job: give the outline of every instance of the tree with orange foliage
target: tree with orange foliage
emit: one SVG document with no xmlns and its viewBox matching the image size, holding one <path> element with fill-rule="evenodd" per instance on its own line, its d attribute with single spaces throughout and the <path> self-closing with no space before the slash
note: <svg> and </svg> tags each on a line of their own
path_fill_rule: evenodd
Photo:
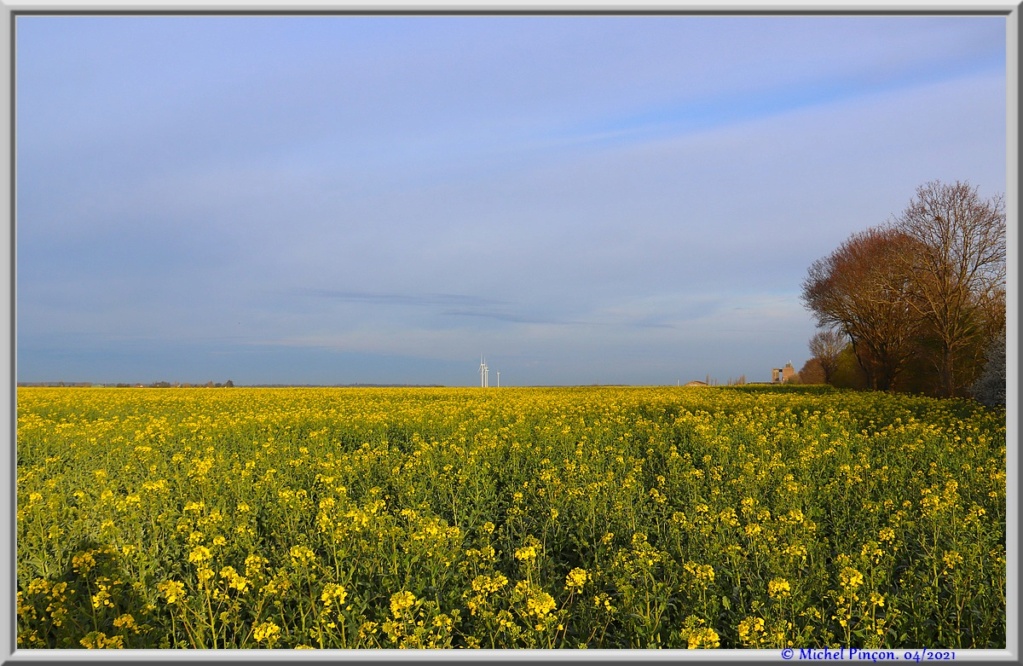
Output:
<svg viewBox="0 0 1023 666">
<path fill-rule="evenodd" d="M 912 237 L 893 228 L 873 228 L 853 235 L 828 256 L 813 263 L 803 284 L 802 297 L 805 304 L 813 313 L 819 327 L 839 329 L 850 339 L 858 362 L 865 373 L 870 387 L 879 390 L 893 390 L 905 363 L 913 353 L 918 331 L 919 319 L 909 305 L 909 281 L 896 257 L 914 251 L 916 243 Z"/>
</svg>

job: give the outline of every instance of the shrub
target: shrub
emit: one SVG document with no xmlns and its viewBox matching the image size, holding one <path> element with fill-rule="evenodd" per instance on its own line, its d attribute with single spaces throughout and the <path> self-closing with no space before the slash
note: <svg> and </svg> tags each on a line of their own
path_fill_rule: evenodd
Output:
<svg viewBox="0 0 1023 666">
<path fill-rule="evenodd" d="M 978 402 L 988 406 L 999 406 L 1004 407 L 1006 402 L 1006 338 L 1004 330 L 1000 335 L 991 341 L 986 352 L 986 364 L 981 375 L 971 388 L 971 393 Z"/>
</svg>

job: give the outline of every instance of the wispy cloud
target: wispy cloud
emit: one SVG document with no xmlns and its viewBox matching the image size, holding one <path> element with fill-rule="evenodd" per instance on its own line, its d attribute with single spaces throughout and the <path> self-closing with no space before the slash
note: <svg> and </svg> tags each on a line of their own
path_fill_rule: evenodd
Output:
<svg viewBox="0 0 1023 666">
<path fill-rule="evenodd" d="M 542 324 L 564 326 L 573 326 L 582 325 L 591 326 L 596 324 L 587 321 L 564 319 L 555 317 L 532 315 L 518 313 L 489 310 L 446 310 L 442 314 L 446 316 L 465 317 L 472 317 L 497 320 L 504 322 L 530 324 Z"/>
<path fill-rule="evenodd" d="M 476 306 L 483 307 L 501 303 L 503 301 L 462 294 L 426 293 L 391 293 L 335 290 L 314 288 L 306 288 L 298 291 L 302 294 L 342 302 L 376 305 L 437 306 Z"/>
</svg>

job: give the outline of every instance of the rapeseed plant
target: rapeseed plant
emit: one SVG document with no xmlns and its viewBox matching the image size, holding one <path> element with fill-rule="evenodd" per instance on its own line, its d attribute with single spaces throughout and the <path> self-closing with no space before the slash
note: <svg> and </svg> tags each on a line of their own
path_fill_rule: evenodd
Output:
<svg viewBox="0 0 1023 666">
<path fill-rule="evenodd" d="M 17 632 L 19 648 L 214 647 L 246 648 L 645 647 L 665 648 L 862 646 L 1005 647 L 1005 414 L 970 402 L 804 388 L 670 388 L 503 389 L 498 393 L 466 389 L 22 389 L 17 394 Z"/>
</svg>

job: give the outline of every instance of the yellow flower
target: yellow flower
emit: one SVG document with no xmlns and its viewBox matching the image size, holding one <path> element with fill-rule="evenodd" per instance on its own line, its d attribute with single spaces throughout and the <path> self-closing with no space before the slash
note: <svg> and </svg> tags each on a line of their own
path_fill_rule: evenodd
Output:
<svg viewBox="0 0 1023 666">
<path fill-rule="evenodd" d="M 364 639 L 369 636 L 376 634 L 378 632 L 379 626 L 377 622 L 368 621 L 359 626 L 359 639 Z"/>
<path fill-rule="evenodd" d="M 715 578 L 715 573 L 712 565 L 707 564 L 702 565 L 691 562 L 684 563 L 684 567 L 697 581 L 706 582 L 713 582 Z"/>
<path fill-rule="evenodd" d="M 280 627 L 271 621 L 267 621 L 257 625 L 254 629 L 254 637 L 256 641 L 260 643 L 265 641 L 272 646 L 279 638 L 281 634 Z"/>
<path fill-rule="evenodd" d="M 321 594 L 321 600 L 328 609 L 334 604 L 340 607 L 345 601 L 347 597 L 347 592 L 343 585 L 328 583 L 324 588 Z"/>
<path fill-rule="evenodd" d="M 843 588 L 850 590 L 854 590 L 860 587 L 864 581 L 863 575 L 857 569 L 850 567 L 844 567 L 839 575 L 840 582 Z"/>
<path fill-rule="evenodd" d="M 196 546 L 190 553 L 188 558 L 189 562 L 197 565 L 201 565 L 212 560 L 212 555 L 208 548 L 201 546 Z"/>
<path fill-rule="evenodd" d="M 133 630 L 138 627 L 134 618 L 131 614 L 124 614 L 114 619 L 113 622 L 114 626 L 118 628 L 123 628 Z"/>
<path fill-rule="evenodd" d="M 390 606 L 392 614 L 396 618 L 401 616 L 404 611 L 414 606 L 417 601 L 415 595 L 407 591 L 401 591 L 392 595 L 390 599 Z"/>
<path fill-rule="evenodd" d="M 88 649 L 106 649 L 113 648 L 120 649 L 124 647 L 122 636 L 116 636 L 108 638 L 103 632 L 92 631 L 79 641 L 80 645 Z"/>
<path fill-rule="evenodd" d="M 307 565 L 313 562 L 315 558 L 315 554 L 309 547 L 302 545 L 291 547 L 290 554 L 293 565 L 298 566 Z"/>
<path fill-rule="evenodd" d="M 28 594 L 46 594 L 50 589 L 50 584 L 46 579 L 40 578 L 35 578 L 28 584 Z"/>
<path fill-rule="evenodd" d="M 74 570 L 81 575 L 85 575 L 91 569 L 96 566 L 96 562 L 91 550 L 73 556 L 72 561 L 72 565 Z"/>
<path fill-rule="evenodd" d="M 798 557 L 805 561 L 807 557 L 807 550 L 805 546 L 801 544 L 792 544 L 785 548 L 783 552 L 787 555 L 794 557 Z"/>
<path fill-rule="evenodd" d="M 739 623 L 738 632 L 740 640 L 744 645 L 753 646 L 759 646 L 761 640 L 766 630 L 764 618 L 759 617 L 747 617 Z"/>
<path fill-rule="evenodd" d="M 514 554 L 515 559 L 522 561 L 526 561 L 535 559 L 537 555 L 537 551 L 535 546 L 529 545 L 516 550 Z"/>
<path fill-rule="evenodd" d="M 718 648 L 720 645 L 719 635 L 712 628 L 706 627 L 701 627 L 686 632 L 687 649 L 697 649 Z"/>
<path fill-rule="evenodd" d="M 768 593 L 771 598 L 782 598 L 790 595 L 791 589 L 789 582 L 786 580 L 781 578 L 772 580 L 768 584 Z"/>
<path fill-rule="evenodd" d="M 113 604 L 110 600 L 111 596 L 107 590 L 107 586 L 100 584 L 100 588 L 98 592 L 90 597 L 93 608 L 97 609 L 103 606 L 113 607 Z"/>
<path fill-rule="evenodd" d="M 245 576 L 251 578 L 258 576 L 261 573 L 263 565 L 267 563 L 266 559 L 254 554 L 250 554 L 245 561 Z"/>
<path fill-rule="evenodd" d="M 157 585 L 158 591 L 163 594 L 168 604 L 174 604 L 185 598 L 185 590 L 183 582 L 167 580 Z"/>
<path fill-rule="evenodd" d="M 534 587 L 525 581 L 520 581 L 516 586 L 515 591 L 517 595 L 522 595 L 518 598 L 525 598 L 527 613 L 541 619 L 556 608 L 556 603 L 552 596 L 544 591 Z"/>
<path fill-rule="evenodd" d="M 580 590 L 586 583 L 588 576 L 586 570 L 579 568 L 574 568 L 566 575 L 566 589 L 573 590 Z"/>
<path fill-rule="evenodd" d="M 477 576 L 472 582 L 472 587 L 475 592 L 495 593 L 508 583 L 508 579 L 500 572 L 493 576 L 483 575 Z"/>
<path fill-rule="evenodd" d="M 249 581 L 245 577 L 238 574 L 234 568 L 230 566 L 226 566 L 221 569 L 220 573 L 220 577 L 228 581 L 229 587 L 233 588 L 241 592 L 245 592 L 248 588 Z"/>
</svg>

